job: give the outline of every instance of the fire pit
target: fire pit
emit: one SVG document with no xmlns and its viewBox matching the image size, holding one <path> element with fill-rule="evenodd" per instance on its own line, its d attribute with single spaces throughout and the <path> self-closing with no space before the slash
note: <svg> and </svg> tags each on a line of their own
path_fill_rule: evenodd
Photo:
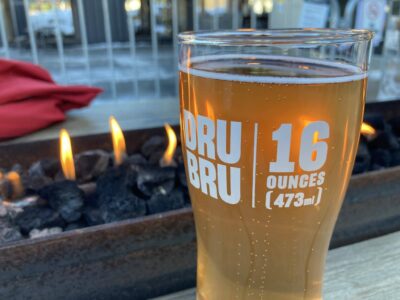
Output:
<svg viewBox="0 0 400 300">
<path fill-rule="evenodd" d="M 182 156 L 174 130 L 169 125 L 165 125 L 168 141 L 165 136 L 154 135 L 141 145 L 140 151 L 128 156 L 126 152 L 125 140 L 121 129 L 115 119 L 111 116 L 110 123 L 113 153 L 100 149 L 84 151 L 73 156 L 71 140 L 66 130 L 60 131 L 60 160 L 53 158 L 46 158 L 35 161 L 26 169 L 19 164 L 14 164 L 10 170 L 4 172 L 0 181 L 0 194 L 2 198 L 1 215 L 0 241 L 5 242 L 14 241 L 24 238 L 35 238 L 91 226 L 125 220 L 182 208 L 190 204 L 185 176 Z"/>
<path fill-rule="evenodd" d="M 353 174 L 357 174 L 369 171 L 378 170 L 400 165 L 400 117 L 397 117 L 387 120 L 380 114 L 370 114 L 365 116 L 365 122 L 361 128 L 362 133 L 360 141 Z"/>
<path fill-rule="evenodd" d="M 126 146 L 123 141 L 121 131 L 112 120 L 113 138 L 106 134 L 72 139 L 71 151 L 64 151 L 59 164 L 59 147 L 57 141 L 43 141 L 26 144 L 9 144 L 1 147 L 0 165 L 3 169 L 1 193 L 6 200 L 0 212 L 7 228 L 2 235 L 3 242 L 0 246 L 0 293 L 5 297 L 40 299 L 50 298 L 65 299 L 108 299 L 112 297 L 119 299 L 144 299 L 193 286 L 195 282 L 195 237 L 193 220 L 186 185 L 180 147 L 172 156 L 174 141 L 172 131 L 159 128 L 125 132 Z M 364 160 L 367 151 L 371 158 L 374 152 L 384 148 L 385 142 L 376 146 L 376 140 L 389 129 L 382 130 L 368 117 L 372 111 L 382 119 L 394 121 L 394 113 L 400 111 L 400 102 L 368 105 L 366 121 L 377 130 L 361 138 L 367 149 L 359 150 L 357 164 L 361 163 L 363 168 L 354 171 L 366 173 L 353 176 L 335 231 L 332 243 L 335 247 L 400 229 L 400 212 L 398 200 L 400 169 L 395 167 L 393 152 L 390 147 L 390 163 L 370 158 L 367 165 Z M 63 132 L 61 140 L 62 150 L 70 148 L 68 136 Z M 393 125 L 391 130 L 396 140 L 398 136 Z M 376 206 L 377 198 L 380 205 Z M 179 136 L 176 141 L 179 146 Z"/>
</svg>

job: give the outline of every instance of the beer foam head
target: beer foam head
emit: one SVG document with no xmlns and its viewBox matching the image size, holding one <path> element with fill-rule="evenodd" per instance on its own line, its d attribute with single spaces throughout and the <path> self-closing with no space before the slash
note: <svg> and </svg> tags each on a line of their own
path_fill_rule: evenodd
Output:
<svg viewBox="0 0 400 300">
<path fill-rule="evenodd" d="M 247 82 L 258 83 L 293 84 L 306 84 L 329 83 L 336 83 L 360 80 L 367 77 L 367 73 L 359 68 L 350 64 L 307 58 L 282 56 L 262 55 L 251 55 L 228 54 L 224 55 L 202 56 L 192 58 L 188 61 L 183 62 L 179 66 L 181 71 L 195 76 L 218 80 Z M 217 63 L 233 61 L 235 60 L 247 60 L 256 62 L 261 61 L 280 62 L 282 65 L 275 64 L 270 66 L 266 64 L 266 69 L 270 69 L 276 71 L 294 70 L 293 64 L 315 65 L 315 69 L 306 69 L 307 73 L 312 77 L 292 76 L 268 76 L 237 74 L 212 70 L 213 65 Z M 328 70 L 344 74 L 339 76 L 329 76 Z M 212 68 L 210 70 L 201 68 L 202 65 L 207 65 Z M 318 67 L 327 69 L 325 75 L 322 71 L 318 71 Z M 199 66 L 200 68 L 193 67 L 193 65 Z M 235 68 L 234 63 L 231 68 Z M 284 66 L 285 63 L 289 66 Z"/>
</svg>

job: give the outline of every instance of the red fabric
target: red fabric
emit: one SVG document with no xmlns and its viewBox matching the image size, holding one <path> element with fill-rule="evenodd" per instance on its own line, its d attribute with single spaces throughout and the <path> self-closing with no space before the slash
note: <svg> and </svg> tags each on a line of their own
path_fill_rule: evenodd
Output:
<svg viewBox="0 0 400 300">
<path fill-rule="evenodd" d="M 0 140 L 12 138 L 24 135 L 58 122 L 65 120 L 65 112 L 68 110 L 87 106 L 102 90 L 99 88 L 84 86 L 65 86 L 57 85 L 46 70 L 36 65 L 24 62 L 10 60 L 0 59 Z"/>
</svg>

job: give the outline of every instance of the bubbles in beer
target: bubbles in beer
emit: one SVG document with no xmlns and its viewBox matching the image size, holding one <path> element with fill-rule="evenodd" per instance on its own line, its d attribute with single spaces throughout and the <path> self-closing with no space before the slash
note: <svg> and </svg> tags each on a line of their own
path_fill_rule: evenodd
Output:
<svg viewBox="0 0 400 300">
<path fill-rule="evenodd" d="M 208 101 L 215 114 L 214 125 L 219 120 L 240 122 L 242 127 L 241 145 L 241 159 L 233 165 L 240 169 L 240 203 L 229 204 L 205 194 L 200 189 L 189 185 L 198 232 L 199 258 L 199 268 L 198 284 L 202 290 L 201 299 L 237 299 L 241 300 L 266 299 L 282 300 L 291 299 L 315 300 L 320 298 L 320 274 L 323 267 L 319 254 L 327 247 L 332 219 L 340 206 L 340 197 L 348 175 L 338 176 L 346 168 L 345 163 L 354 152 L 356 127 L 349 125 L 346 144 L 340 129 L 330 138 L 326 171 L 326 180 L 332 188 L 323 187 L 323 197 L 319 206 L 297 207 L 275 207 L 271 210 L 266 209 L 266 179 L 270 174 L 269 163 L 276 160 L 276 145 L 270 136 L 285 122 L 293 125 L 290 161 L 298 161 L 301 131 L 305 118 L 312 120 L 322 120 L 333 124 L 333 116 L 339 116 L 344 120 L 336 120 L 335 126 L 342 126 L 348 119 L 348 124 L 359 124 L 358 120 L 361 116 L 354 101 L 356 94 L 362 95 L 364 73 L 354 67 L 332 63 L 322 63 L 317 60 L 298 60 L 286 57 L 255 56 L 251 59 L 243 56 L 232 55 L 220 57 L 193 58 L 188 69 L 181 67 L 181 72 L 189 72 L 192 76 L 181 76 L 183 90 L 184 108 L 196 115 L 208 116 L 204 103 Z M 258 123 L 255 195 L 255 209 L 252 206 L 254 122 Z M 309 174 L 296 167 L 293 174 L 279 174 L 279 176 Z M 191 105 L 187 104 L 189 80 L 192 92 Z M 216 157 L 209 162 L 214 165 L 225 163 Z M 283 189 L 282 193 L 298 193 L 298 189 Z M 198 153 L 193 152 L 197 159 L 202 156 Z M 220 183 L 216 174 L 216 186 Z M 339 157 L 342 153 L 346 154 L 344 158 Z M 314 195 L 310 192 L 308 198 Z M 257 65 L 250 64 L 258 61 Z"/>
</svg>

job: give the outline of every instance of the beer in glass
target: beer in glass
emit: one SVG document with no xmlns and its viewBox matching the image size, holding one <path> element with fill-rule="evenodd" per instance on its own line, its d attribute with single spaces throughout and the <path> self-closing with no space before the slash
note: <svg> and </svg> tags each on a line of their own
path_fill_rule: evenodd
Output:
<svg viewBox="0 0 400 300">
<path fill-rule="evenodd" d="M 198 246 L 197 299 L 206 300 L 237 299 L 312 300 L 321 299 L 324 264 L 331 236 L 351 174 L 358 143 L 366 90 L 371 33 L 363 30 L 308 30 L 248 31 L 184 33 L 180 35 L 180 73 L 181 135 L 187 178 L 195 219 Z"/>
</svg>

